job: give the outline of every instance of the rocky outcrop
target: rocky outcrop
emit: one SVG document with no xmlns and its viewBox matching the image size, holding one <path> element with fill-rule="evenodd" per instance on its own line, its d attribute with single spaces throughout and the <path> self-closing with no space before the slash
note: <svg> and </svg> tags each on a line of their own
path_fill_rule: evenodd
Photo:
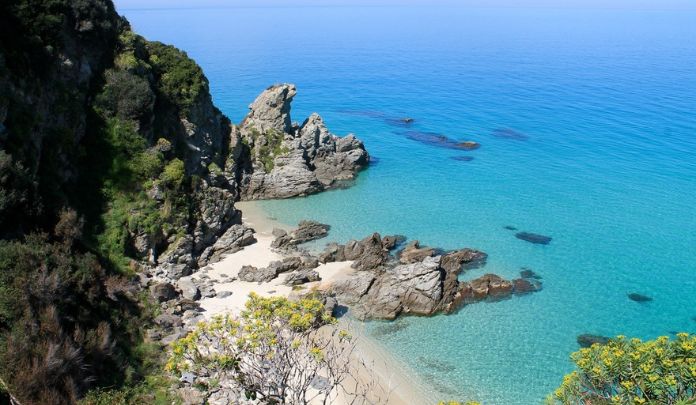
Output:
<svg viewBox="0 0 696 405">
<path fill-rule="evenodd" d="M 351 135 L 339 137 L 329 132 L 321 117 L 314 113 L 300 125 L 293 125 L 290 115 L 291 103 L 297 91 L 294 85 L 282 84 L 269 87 L 249 107 L 250 111 L 231 137 L 230 151 L 233 162 L 225 167 L 230 177 L 237 178 L 242 199 L 285 198 L 310 194 L 334 187 L 344 181 L 353 179 L 358 171 L 369 163 L 369 156 L 360 140 Z"/>
<path fill-rule="evenodd" d="M 452 312 L 465 303 L 473 302 L 466 293 L 473 282 L 465 283 L 459 282 L 458 277 L 461 271 L 484 266 L 487 257 L 485 253 L 471 249 L 466 249 L 441 253 L 435 248 L 420 248 L 418 242 L 409 243 L 398 255 L 398 259 L 389 253 L 402 241 L 402 237 L 388 237 L 382 238 L 376 233 L 360 241 L 352 241 L 344 245 L 330 244 L 320 256 L 320 260 L 326 262 L 332 261 L 353 260 L 353 267 L 359 270 L 352 276 L 334 283 L 331 290 L 341 304 L 350 306 L 353 314 L 359 318 L 393 319 L 402 314 L 431 315 L 440 312 Z M 504 297 L 506 290 L 493 282 L 494 286 L 481 292 L 480 301 L 495 296 Z M 504 286 L 509 285 L 509 294 L 513 293 L 514 285 L 511 281 L 502 282 L 498 283 Z"/>
<path fill-rule="evenodd" d="M 230 227 L 222 236 L 217 239 L 213 245 L 205 249 L 198 259 L 198 266 L 204 266 L 210 262 L 215 262 L 221 259 L 224 254 L 232 254 L 256 242 L 254 235 L 254 230 L 242 224 L 235 224 Z"/>
<path fill-rule="evenodd" d="M 320 281 L 321 278 L 316 270 L 306 269 L 303 269 L 290 273 L 285 279 L 283 283 L 290 286 L 294 286 L 304 284 L 311 282 Z"/>
<path fill-rule="evenodd" d="M 288 232 L 282 229 L 276 228 L 272 231 L 275 238 L 271 245 L 274 248 L 280 250 L 285 250 L 293 248 L 298 245 L 307 242 L 323 238 L 327 236 L 330 229 L 329 225 L 324 224 L 314 221 L 309 221 L 305 220 L 300 222 L 295 230 Z"/>
</svg>

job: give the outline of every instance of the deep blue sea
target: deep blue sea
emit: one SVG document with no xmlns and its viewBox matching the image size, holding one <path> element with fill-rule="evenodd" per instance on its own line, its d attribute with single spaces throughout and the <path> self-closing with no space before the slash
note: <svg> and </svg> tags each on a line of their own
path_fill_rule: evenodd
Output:
<svg viewBox="0 0 696 405">
<path fill-rule="evenodd" d="M 463 275 L 471 279 L 488 272 L 514 278 L 524 266 L 543 276 L 543 292 L 504 301 L 467 306 L 456 315 L 401 319 L 396 325 L 370 324 L 376 339 L 416 370 L 445 399 L 478 400 L 488 405 L 537 404 L 561 382 L 563 374 L 573 369 L 568 355 L 577 349 L 577 334 L 625 335 L 650 338 L 679 331 L 696 332 L 696 12 L 479 8 L 407 7 L 241 8 L 122 10 L 140 34 L 184 48 L 205 69 L 216 104 L 236 122 L 242 119 L 250 102 L 266 87 L 277 82 L 294 82 L 299 90 L 291 113 L 297 122 L 316 110 L 336 134 L 356 133 L 377 161 L 350 188 L 298 199 L 262 202 L 269 215 L 289 224 L 307 217 L 332 224 L 331 239 L 343 241 L 373 233 L 402 234 L 428 245 L 446 248 L 475 247 L 490 254 L 487 267 Z M 431 133 L 480 142 L 482 148 L 468 153 L 422 142 Z M 535 245 L 515 238 L 507 225 L 553 237 L 549 245 Z M 633 291 L 654 299 L 641 304 L 626 298 Z M 408 129 L 394 120 L 408 116 L 416 120 Z M 469 161 L 452 159 L 461 156 L 474 157 Z"/>
</svg>

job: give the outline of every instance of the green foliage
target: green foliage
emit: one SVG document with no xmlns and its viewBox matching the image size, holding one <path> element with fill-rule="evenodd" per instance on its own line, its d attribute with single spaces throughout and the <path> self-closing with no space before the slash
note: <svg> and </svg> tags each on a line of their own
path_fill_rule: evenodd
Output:
<svg viewBox="0 0 696 405">
<path fill-rule="evenodd" d="M 150 63 L 157 78 L 157 90 L 173 104 L 180 108 L 185 114 L 190 108 L 201 94 L 208 91 L 208 83 L 200 67 L 182 51 L 174 47 L 157 42 L 148 42 L 146 46 L 150 56 Z"/>
<path fill-rule="evenodd" d="M 154 405 L 170 405 L 182 403 L 180 399 L 173 396 L 169 389 L 171 383 L 171 379 L 161 376 L 149 376 L 142 382 L 133 385 L 129 385 L 119 389 L 98 389 L 90 391 L 79 403 L 79 405 L 139 405 L 143 404 Z"/>
<path fill-rule="evenodd" d="M 251 131 L 251 135 L 254 139 L 257 155 L 267 173 L 271 172 L 274 166 L 274 161 L 277 156 L 284 155 L 290 151 L 283 145 L 284 135 L 272 129 L 262 134 L 256 129 L 252 127 Z"/>
<path fill-rule="evenodd" d="M 151 113 L 154 103 L 155 96 L 151 89 L 148 81 L 144 78 L 136 74 L 126 70 L 109 69 L 105 74 L 105 84 L 102 91 L 96 98 L 96 105 L 106 116 L 113 117 L 117 117 L 122 120 L 141 120 Z"/>
<path fill-rule="evenodd" d="M 170 188 L 177 189 L 181 186 L 184 180 L 185 176 L 185 170 L 183 161 L 175 158 L 171 161 L 165 166 L 164 170 L 160 176 L 160 179 L 164 185 Z"/>
<path fill-rule="evenodd" d="M 30 235 L 23 241 L 0 241 L 0 317 L 0 377 L 7 385 L 8 390 L 24 404 L 61 404 L 75 401 L 94 384 L 119 384 L 124 381 L 122 371 L 130 366 L 136 373 L 140 368 L 130 353 L 134 343 L 139 337 L 140 316 L 136 307 L 123 294 L 128 288 L 128 282 L 107 273 L 93 254 L 71 250 L 67 243 L 52 243 L 46 235 Z"/>
<path fill-rule="evenodd" d="M 630 339 L 620 336 L 605 345 L 596 344 L 589 348 L 582 349 L 571 356 L 579 369 L 565 376 L 562 384 L 548 401 L 565 405 L 588 404 L 599 405 L 622 404 L 653 404 L 684 405 L 696 403 L 696 336 L 681 332 L 673 341 L 664 335 L 655 340 L 643 342 L 639 339 Z"/>
</svg>

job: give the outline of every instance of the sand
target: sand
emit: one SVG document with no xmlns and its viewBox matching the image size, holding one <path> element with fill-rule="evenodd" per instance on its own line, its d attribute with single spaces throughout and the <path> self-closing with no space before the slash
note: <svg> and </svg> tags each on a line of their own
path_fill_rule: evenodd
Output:
<svg viewBox="0 0 696 405">
<path fill-rule="evenodd" d="M 231 295 L 224 298 L 205 298 L 200 301 L 204 316 L 208 319 L 217 314 L 226 313 L 237 315 L 242 311 L 249 294 L 254 292 L 262 296 L 289 296 L 292 291 L 291 287 L 283 285 L 285 274 L 267 283 L 252 283 L 236 280 L 238 273 L 242 266 L 249 265 L 261 268 L 273 261 L 282 259 L 281 255 L 271 250 L 271 244 L 274 238 L 271 233 L 274 227 L 288 229 L 292 227 L 268 218 L 263 210 L 254 203 L 236 203 L 238 208 L 242 210 L 244 223 L 254 228 L 257 242 L 236 253 L 227 255 L 220 261 L 211 265 L 207 272 L 208 277 L 214 281 L 217 294 L 228 291 Z M 384 392 L 378 393 L 378 397 L 389 399 L 380 403 L 392 405 L 424 405 L 434 402 L 426 389 L 415 377 L 413 371 L 386 352 L 378 343 L 366 336 L 363 323 L 351 321 L 341 321 L 342 326 L 350 329 L 352 334 L 358 338 L 354 361 L 361 361 L 370 366 L 359 378 L 366 381 L 375 378 Z M 350 276 L 354 271 L 350 266 L 352 261 L 321 264 L 316 270 L 323 280 L 303 285 L 304 289 L 328 289 L 334 281 Z M 338 405 L 348 403 L 347 399 L 340 397 L 330 402 Z"/>
</svg>

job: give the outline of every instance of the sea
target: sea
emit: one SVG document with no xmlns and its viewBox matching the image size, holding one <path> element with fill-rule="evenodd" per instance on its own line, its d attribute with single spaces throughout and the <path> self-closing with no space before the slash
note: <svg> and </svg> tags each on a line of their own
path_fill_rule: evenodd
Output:
<svg viewBox="0 0 696 405">
<path fill-rule="evenodd" d="M 292 119 L 299 122 L 318 111 L 334 134 L 354 133 L 363 140 L 373 160 L 350 187 L 303 198 L 259 202 L 268 216 L 289 224 L 310 218 L 332 225 L 329 240 L 343 242 L 373 234 L 401 234 L 424 245 L 449 249 L 472 247 L 489 253 L 486 266 L 461 275 L 469 280 L 490 272 L 512 279 L 528 268 L 539 276 L 544 290 L 533 294 L 466 306 L 454 315 L 404 318 L 392 323 L 370 322 L 367 326 L 373 339 L 414 370 L 420 379 L 437 393 L 437 400 L 476 400 L 488 405 L 538 404 L 561 383 L 563 375 L 573 370 L 570 354 L 578 349 L 578 334 L 648 338 L 696 330 L 696 11 L 614 9 L 438 6 L 390 6 L 126 8 L 121 11 L 144 37 L 178 46 L 203 67 L 216 105 L 235 122 L 242 120 L 255 96 L 274 83 L 293 82 L 299 91 L 292 106 Z M 516 232 L 530 232 L 551 237 L 549 244 L 535 244 L 516 238 Z M 468 151 L 453 146 L 462 141 L 478 141 L 480 148 Z M 638 303 L 627 296 L 634 292 L 653 300 Z"/>
</svg>

